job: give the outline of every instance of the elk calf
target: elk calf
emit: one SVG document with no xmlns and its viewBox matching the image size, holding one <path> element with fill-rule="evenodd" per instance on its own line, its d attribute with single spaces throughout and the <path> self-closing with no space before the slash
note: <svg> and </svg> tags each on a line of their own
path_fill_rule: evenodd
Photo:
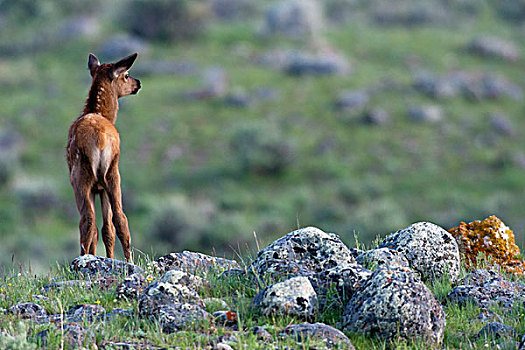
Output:
<svg viewBox="0 0 525 350">
<path fill-rule="evenodd" d="M 140 81 L 129 76 L 128 71 L 137 57 L 137 52 L 115 63 L 101 64 L 93 54 L 89 55 L 88 66 L 92 79 L 91 87 L 82 114 L 69 128 L 67 147 L 67 159 L 70 175 L 70 181 L 74 191 L 77 207 L 81 216 L 79 225 L 80 233 L 81 255 L 88 254 L 96 255 L 96 247 L 98 239 L 98 231 L 95 220 L 95 196 L 100 195 L 103 220 L 102 235 L 107 257 L 114 258 L 115 231 L 121 243 L 126 260 L 132 261 L 130 249 L 131 239 L 127 219 L 122 208 L 120 181 L 118 165 L 120 150 L 120 140 L 118 132 L 114 125 L 117 117 L 118 107 L 118 98 L 138 92 L 141 86 Z"/>
</svg>

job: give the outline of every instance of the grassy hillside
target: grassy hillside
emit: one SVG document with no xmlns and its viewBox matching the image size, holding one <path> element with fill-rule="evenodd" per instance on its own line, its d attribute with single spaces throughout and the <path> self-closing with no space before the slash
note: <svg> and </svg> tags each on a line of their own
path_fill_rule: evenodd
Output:
<svg viewBox="0 0 525 350">
<path fill-rule="evenodd" d="M 473 55 L 466 50 L 471 40 L 486 33 L 516 43 L 520 56 L 525 53 L 522 24 L 502 18 L 492 2 L 474 3 L 475 10 L 465 10 L 456 2 L 445 2 L 448 16 L 445 21 L 415 26 L 381 26 L 372 19 L 380 3 L 329 1 L 347 5 L 351 11 L 343 21 L 327 18 L 320 34 L 327 47 L 347 58 L 353 68 L 349 74 L 297 77 L 256 63 L 259 56 L 273 50 L 313 50 L 310 42 L 277 35 L 266 37 L 258 36 L 265 9 L 271 5 L 257 6 L 247 15 L 228 21 L 204 15 L 206 28 L 192 39 L 169 42 L 147 39 L 132 72 L 144 85 L 139 95 L 122 99 L 117 125 L 122 139 L 121 166 L 125 210 L 129 219 L 135 248 L 155 254 L 186 249 L 232 254 L 253 248 L 253 231 L 264 244 L 298 226 L 314 225 L 339 234 L 350 245 L 355 234 L 365 242 L 425 219 L 448 228 L 463 220 L 470 221 L 496 214 L 515 231 L 519 245 L 523 244 L 524 148 L 523 98 L 508 98 L 473 100 L 460 95 L 435 100 L 412 87 L 420 70 L 440 75 L 456 71 L 495 74 L 525 89 L 522 57 L 515 61 Z M 100 52 L 113 34 L 127 31 L 119 17 L 130 1 L 102 8 L 78 8 L 67 2 L 43 1 L 36 11 L 8 1 L 0 22 L 0 158 L 2 165 L 0 188 L 0 262 L 30 260 L 35 267 L 45 266 L 58 258 L 78 255 L 78 218 L 64 158 L 67 129 L 81 110 L 91 81 L 86 67 L 88 52 L 95 52 L 103 62 L 111 59 Z M 222 95 L 204 99 L 187 99 L 188 92 L 202 88 L 202 74 L 217 66 L 227 78 L 226 95 L 257 96 L 245 107 L 231 106 Z M 70 39 L 60 36 L 63 20 L 93 13 L 97 31 Z M 366 104 L 349 112 L 335 108 L 336 99 L 344 90 L 361 91 L 374 90 Z M 410 108 L 421 105 L 439 105 L 443 111 L 443 121 L 416 123 L 407 115 Z M 172 74 L 146 73 L 160 60 L 186 65 L 186 71 Z M 371 125 L 360 122 L 364 114 L 379 107 L 391 116 L 386 124 Z M 504 114 L 513 132 L 504 133 L 493 125 L 491 114 Z"/>
</svg>

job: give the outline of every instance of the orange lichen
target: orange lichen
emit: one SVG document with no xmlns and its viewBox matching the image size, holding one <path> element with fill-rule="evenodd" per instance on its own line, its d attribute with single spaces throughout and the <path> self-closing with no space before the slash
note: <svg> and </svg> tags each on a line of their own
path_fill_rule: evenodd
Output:
<svg viewBox="0 0 525 350">
<path fill-rule="evenodd" d="M 478 262 L 477 258 L 480 253 L 486 257 L 490 257 L 495 264 L 499 265 L 509 272 L 522 274 L 525 269 L 524 261 L 516 260 L 515 257 L 520 254 L 519 248 L 515 243 L 513 231 L 495 216 L 491 216 L 481 221 L 477 220 L 469 223 L 461 222 L 458 226 L 448 230 L 455 238 L 467 266 L 476 266 Z"/>
</svg>

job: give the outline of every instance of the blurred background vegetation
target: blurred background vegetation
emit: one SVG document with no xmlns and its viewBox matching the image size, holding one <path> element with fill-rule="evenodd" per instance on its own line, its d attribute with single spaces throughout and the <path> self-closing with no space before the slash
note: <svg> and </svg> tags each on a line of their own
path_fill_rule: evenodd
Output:
<svg viewBox="0 0 525 350">
<path fill-rule="evenodd" d="M 300 226 L 313 225 L 338 234 L 351 246 L 355 237 L 366 243 L 420 220 L 431 221 L 446 228 L 495 214 L 515 231 L 519 245 L 523 245 L 525 177 L 524 99 L 525 3 L 520 0 L 405 0 L 393 2 L 385 0 L 127 0 L 113 1 L 39 0 L 0 0 L 0 263 L 24 262 L 41 271 L 57 260 L 71 260 L 79 251 L 78 217 L 64 156 L 68 127 L 82 109 L 91 82 L 86 65 L 89 51 L 107 63 L 136 51 L 141 54 L 130 73 L 144 83 L 139 95 L 122 99 L 117 124 L 122 139 L 121 169 L 125 211 L 129 218 L 134 248 L 157 255 L 186 249 L 231 256 L 255 249 L 254 231 L 262 245 Z M 105 254 L 100 239 L 99 254 Z M 117 243 L 117 257 L 123 256 Z"/>
</svg>

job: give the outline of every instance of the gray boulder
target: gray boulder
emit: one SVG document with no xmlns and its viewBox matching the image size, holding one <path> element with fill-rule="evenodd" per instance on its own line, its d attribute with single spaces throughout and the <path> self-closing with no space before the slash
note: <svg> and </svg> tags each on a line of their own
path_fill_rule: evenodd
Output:
<svg viewBox="0 0 525 350">
<path fill-rule="evenodd" d="M 324 343 L 329 347 L 336 347 L 339 349 L 355 349 L 348 337 L 344 333 L 337 329 L 323 323 L 303 323 L 301 324 L 296 324 L 290 325 L 279 332 L 281 336 L 294 338 L 298 342 L 304 342 L 309 339 L 322 341 Z"/>
<path fill-rule="evenodd" d="M 116 290 L 116 294 L 118 299 L 127 299 L 134 300 L 138 299 L 140 294 L 147 285 L 145 277 L 141 274 L 133 274 L 127 277 L 117 286 Z"/>
<path fill-rule="evenodd" d="M 218 270 L 226 270 L 236 268 L 240 268 L 240 266 L 236 261 L 222 258 L 209 256 L 198 252 L 182 251 L 184 252 L 171 253 L 157 259 L 153 264 L 158 271 L 163 272 L 174 269 L 194 273 L 200 272 L 205 273 L 215 269 Z"/>
<path fill-rule="evenodd" d="M 428 281 L 435 281 L 447 275 L 452 284 L 458 279 L 460 262 L 457 242 L 451 234 L 442 228 L 434 224 L 427 222 L 420 222 L 411 225 L 408 227 L 391 234 L 380 244 L 379 248 L 391 248 L 396 250 L 405 256 L 409 263 L 411 268 L 420 275 L 423 280 Z"/>
<path fill-rule="evenodd" d="M 192 303 L 185 303 L 173 302 L 175 303 L 166 304 L 159 307 L 157 311 L 158 313 L 158 320 L 165 332 L 173 332 L 190 327 L 196 323 L 201 321 L 210 317 L 210 316 L 200 305 Z"/>
<path fill-rule="evenodd" d="M 80 304 L 82 305 L 77 305 L 71 308 L 67 312 L 67 321 L 81 323 L 85 321 L 89 322 L 93 322 L 97 318 L 105 314 L 105 309 L 101 305 L 93 304 Z"/>
<path fill-rule="evenodd" d="M 85 255 L 79 256 L 72 261 L 70 266 L 72 271 L 80 272 L 81 274 L 92 277 L 99 275 L 107 277 L 108 276 L 127 274 L 130 275 L 134 273 L 142 273 L 144 272 L 142 268 L 133 264 L 118 260 L 87 254 Z"/>
<path fill-rule="evenodd" d="M 23 319 L 33 319 L 46 317 L 48 314 L 44 307 L 38 304 L 32 303 L 19 303 L 12 306 L 8 309 L 8 312 L 17 316 Z"/>
<path fill-rule="evenodd" d="M 145 289 L 143 293 L 140 295 L 138 307 L 139 311 L 139 315 L 143 317 L 158 318 L 161 307 L 175 303 L 187 303 L 196 305 L 203 309 L 205 306 L 198 294 L 193 290 L 185 286 L 177 284 L 172 284 L 168 282 L 159 282 L 154 283 Z"/>
<path fill-rule="evenodd" d="M 477 334 L 477 338 L 488 338 L 486 337 L 495 338 L 515 338 L 517 335 L 517 331 L 513 328 L 500 322 L 490 322 L 483 327 Z"/>
<path fill-rule="evenodd" d="M 508 310 L 512 309 L 515 306 L 525 302 L 525 285 L 507 280 L 495 272 L 482 269 L 476 269 L 458 282 L 459 285 L 452 289 L 447 296 L 449 301 L 463 305 L 467 303 L 473 303 L 479 307 L 485 309 L 492 305 L 498 305 Z"/>
<path fill-rule="evenodd" d="M 291 232 L 275 241 L 265 248 L 259 251 L 254 261 L 250 266 L 249 271 L 254 272 L 260 275 L 266 275 L 268 261 L 273 260 L 281 260 L 299 265 L 301 269 L 313 274 L 343 264 L 354 263 L 355 261 L 348 247 L 342 242 L 337 234 L 333 233 L 326 233 L 319 229 L 314 227 L 307 227 Z"/>
<path fill-rule="evenodd" d="M 473 54 L 485 57 L 490 57 L 503 59 L 511 61 L 516 61 L 520 58 L 519 49 L 514 43 L 504 39 L 492 36 L 481 36 L 471 41 L 468 45 L 468 51 Z"/>
<path fill-rule="evenodd" d="M 283 282 L 279 282 L 264 289 L 257 294 L 252 301 L 251 306 L 254 310 L 266 316 L 273 315 L 286 315 L 299 317 L 308 319 L 314 315 L 318 308 L 318 303 L 317 296 L 308 278 L 304 277 L 293 277 Z"/>
<path fill-rule="evenodd" d="M 377 248 L 366 251 L 362 253 L 356 258 L 356 262 L 361 265 L 368 269 L 373 270 L 382 265 L 387 264 L 393 267 L 410 267 L 409 263 L 403 254 L 400 253 L 396 250 L 389 248 Z"/>
<path fill-rule="evenodd" d="M 367 336 L 376 336 L 383 339 L 395 339 L 399 337 L 407 339 L 420 338 L 438 344 L 442 342 L 445 328 L 445 314 L 440 304 L 428 288 L 410 269 L 401 267 L 391 267 L 384 265 L 377 269 L 364 285 L 352 297 L 346 307 L 342 317 L 342 323 L 344 331 L 363 333 Z"/>
<path fill-rule="evenodd" d="M 333 307 L 344 307 L 353 294 L 365 283 L 372 274 L 372 272 L 364 268 L 358 264 L 342 264 L 317 273 L 309 277 L 313 287 L 318 297 L 319 307 L 322 310 Z"/>
</svg>

